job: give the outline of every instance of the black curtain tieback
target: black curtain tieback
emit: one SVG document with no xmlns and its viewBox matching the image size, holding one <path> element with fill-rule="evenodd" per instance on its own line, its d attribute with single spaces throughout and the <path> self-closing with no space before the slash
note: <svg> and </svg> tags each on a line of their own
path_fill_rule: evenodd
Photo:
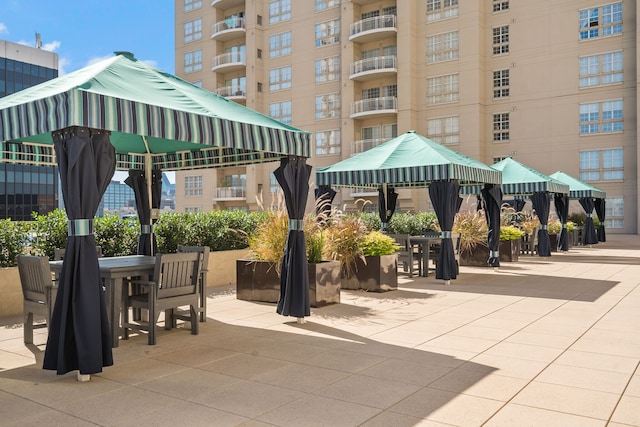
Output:
<svg viewBox="0 0 640 427">
<path fill-rule="evenodd" d="M 453 238 L 452 237 L 452 231 L 442 231 L 440 237 L 444 239 L 448 238 L 449 239 Z"/>
<path fill-rule="evenodd" d="M 499 251 L 496 251 L 490 250 L 490 255 L 488 256 L 498 258 L 499 256 Z"/>
<path fill-rule="evenodd" d="M 153 226 L 151 225 L 146 224 L 142 224 L 140 230 L 141 230 L 141 234 L 152 234 Z"/>
<path fill-rule="evenodd" d="M 542 230 L 548 230 L 548 225 L 541 225 L 540 228 Z"/>
<path fill-rule="evenodd" d="M 296 219 L 289 219 L 288 230 L 291 231 L 302 231 L 304 228 L 304 220 Z"/>
</svg>

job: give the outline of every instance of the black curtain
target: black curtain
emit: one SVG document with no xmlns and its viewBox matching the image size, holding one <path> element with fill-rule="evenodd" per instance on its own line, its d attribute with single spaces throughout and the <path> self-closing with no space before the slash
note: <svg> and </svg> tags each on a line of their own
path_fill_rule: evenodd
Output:
<svg viewBox="0 0 640 427">
<path fill-rule="evenodd" d="M 488 244 L 489 252 L 488 265 L 491 267 L 500 267 L 499 255 L 500 235 L 500 219 L 502 200 L 502 191 L 499 185 L 489 184 L 485 184 L 481 192 L 485 215 L 488 228 Z"/>
<path fill-rule="evenodd" d="M 337 193 L 336 191 L 332 189 L 330 185 L 319 185 L 314 191 L 316 203 L 315 209 L 319 220 L 327 220 L 331 213 L 331 205 Z"/>
<path fill-rule="evenodd" d="M 162 182 L 162 174 L 160 170 L 152 170 L 152 176 L 151 189 L 152 195 L 150 208 L 149 199 L 148 188 L 144 171 L 138 170 L 129 170 L 129 175 L 125 182 L 129 187 L 133 188 L 140 226 L 140 235 L 137 250 L 137 254 L 142 255 L 153 255 L 157 253 L 157 243 L 153 236 L 151 214 L 151 209 L 159 209 L 161 204 Z"/>
<path fill-rule="evenodd" d="M 378 196 L 378 210 L 381 221 L 381 231 L 386 232 L 388 228 L 388 224 L 392 217 L 395 212 L 398 195 L 393 187 L 381 186 L 378 189 L 379 198 Z M 386 195 L 384 188 L 386 187 Z"/>
<path fill-rule="evenodd" d="M 557 251 L 568 251 L 569 247 L 568 233 L 567 228 L 567 223 L 569 211 L 569 199 L 567 194 L 555 194 L 554 199 L 554 203 L 557 215 L 562 225 L 560 233 L 558 237 L 557 246 Z"/>
<path fill-rule="evenodd" d="M 306 164 L 306 159 L 302 157 L 282 157 L 280 166 L 273 172 L 283 191 L 289 219 L 288 235 L 281 269 L 280 286 L 280 295 L 277 307 L 277 313 L 286 316 L 292 316 L 300 318 L 310 315 L 308 265 L 303 227 L 303 220 L 309 189 L 309 179 L 312 167 Z"/>
<path fill-rule="evenodd" d="M 451 235 L 451 231 L 454 223 L 455 215 L 459 208 L 461 201 L 459 194 L 459 185 L 457 181 L 433 181 L 428 187 L 430 199 L 432 204 L 442 231 L 442 240 L 441 247 L 436 268 L 436 279 L 448 280 L 456 278 L 459 271 L 455 256 Z"/>
<path fill-rule="evenodd" d="M 583 197 L 579 199 L 579 202 L 584 209 L 586 213 L 586 219 L 585 224 L 583 228 L 583 245 L 589 245 L 598 243 L 598 238 L 595 229 L 594 222 L 592 217 L 595 204 L 594 203 L 594 199 L 591 197 Z"/>
<path fill-rule="evenodd" d="M 536 192 L 532 194 L 531 199 L 533 207 L 540 222 L 540 229 L 538 232 L 538 255 L 542 257 L 551 256 L 549 233 L 548 232 L 548 220 L 550 208 L 550 203 L 549 194 L 546 192 Z"/>
<path fill-rule="evenodd" d="M 104 292 L 100 275 L 93 225 L 93 220 L 101 199 L 115 172 L 115 150 L 110 142 L 109 133 L 99 130 L 77 127 L 71 127 L 52 133 L 59 170 L 63 199 L 69 222 L 69 230 L 57 296 L 50 325 L 43 365 L 44 369 L 55 370 L 60 375 L 76 369 L 83 375 L 101 373 L 103 367 L 113 365 L 111 345 L 111 334 L 108 319 Z"/>
<path fill-rule="evenodd" d="M 594 205 L 596 213 L 600 223 L 597 232 L 598 242 L 606 242 L 606 237 L 605 228 L 604 221 L 605 223 L 606 200 L 603 198 L 596 198 Z"/>
</svg>

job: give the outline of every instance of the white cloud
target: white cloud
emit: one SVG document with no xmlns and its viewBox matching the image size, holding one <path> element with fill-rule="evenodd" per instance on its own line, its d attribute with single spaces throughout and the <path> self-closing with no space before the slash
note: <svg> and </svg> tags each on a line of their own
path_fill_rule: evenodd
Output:
<svg viewBox="0 0 640 427">
<path fill-rule="evenodd" d="M 45 43 L 41 46 L 43 50 L 51 52 L 56 52 L 56 50 L 60 47 L 61 43 L 60 41 L 51 41 L 53 42 Z"/>
<path fill-rule="evenodd" d="M 113 55 L 106 55 L 108 56 L 98 57 L 94 57 L 89 59 L 85 65 L 85 66 L 89 66 L 107 59 L 113 57 Z"/>
<path fill-rule="evenodd" d="M 0 22 L 0 34 L 7 34 L 9 33 L 8 29 L 4 23 Z"/>
<path fill-rule="evenodd" d="M 61 76 L 67 73 L 66 68 L 67 65 L 69 64 L 69 60 L 63 57 L 59 57 L 58 62 L 58 75 Z"/>
</svg>

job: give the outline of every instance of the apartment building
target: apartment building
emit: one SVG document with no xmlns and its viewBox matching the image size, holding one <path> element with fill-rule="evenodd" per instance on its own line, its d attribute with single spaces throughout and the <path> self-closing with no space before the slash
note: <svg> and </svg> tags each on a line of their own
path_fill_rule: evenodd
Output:
<svg viewBox="0 0 640 427">
<path fill-rule="evenodd" d="M 326 166 L 382 143 L 411 129 L 488 165 L 509 156 L 546 174 L 561 170 L 607 191 L 606 220 L 609 232 L 638 233 L 637 40 L 638 11 L 635 1 L 554 0 L 520 1 L 496 0 L 469 1 L 445 0 L 175 0 L 176 72 L 180 77 L 251 108 L 312 133 L 316 152 L 308 161 L 314 168 Z M 223 169 L 176 173 L 176 209 L 182 211 L 221 209 L 255 209 L 271 205 L 278 186 L 271 173 L 278 165 L 270 164 Z M 354 209 L 376 207 L 377 194 L 358 189 L 340 190 L 333 204 Z M 426 189 L 399 190 L 399 210 L 421 211 L 431 207 Z M 582 211 L 577 202 L 572 202 L 571 211 Z M 312 193 L 307 208 L 314 209 Z"/>
<path fill-rule="evenodd" d="M 40 166 L 21 164 L 1 163 L 0 168 L 0 219 L 11 219 L 15 221 L 27 221 L 32 220 L 32 211 L 44 215 L 58 208 L 58 177 L 57 168 L 49 166 Z M 7 41 L 0 40 L 0 97 L 5 96 L 54 78 L 58 76 L 58 54 L 40 49 L 41 42 L 40 35 L 36 34 L 36 48 Z"/>
</svg>

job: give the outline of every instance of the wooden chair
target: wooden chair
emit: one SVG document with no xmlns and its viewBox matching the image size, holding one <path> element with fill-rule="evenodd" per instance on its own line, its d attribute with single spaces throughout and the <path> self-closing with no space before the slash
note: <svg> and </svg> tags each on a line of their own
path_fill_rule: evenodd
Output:
<svg viewBox="0 0 640 427">
<path fill-rule="evenodd" d="M 537 253 L 538 245 L 538 229 L 537 227 L 533 229 L 531 234 L 526 234 L 523 238 L 521 244 L 521 252 L 524 254 L 529 254 L 533 255 Z"/>
<path fill-rule="evenodd" d="M 66 248 L 55 248 L 54 251 L 54 260 L 63 260 Z M 102 254 L 101 246 L 96 246 L 98 257 L 103 257 L 103 252 Z"/>
<path fill-rule="evenodd" d="M 414 251 L 410 241 L 410 236 L 407 234 L 397 235 L 389 235 L 394 238 L 396 242 L 400 247 L 397 252 L 397 257 L 398 263 L 403 265 L 405 273 L 408 269 L 408 274 L 410 278 L 414 276 L 415 262 L 417 262 L 418 275 L 422 275 L 422 258 L 420 253 Z"/>
<path fill-rule="evenodd" d="M 176 308 L 189 305 L 190 309 L 189 316 L 184 318 L 190 321 L 192 334 L 197 335 L 199 331 L 197 311 L 200 303 L 198 282 L 200 276 L 201 254 L 194 252 L 188 253 L 164 254 L 157 254 L 153 280 L 131 280 L 132 288 L 140 292 L 129 295 L 127 287 L 123 287 L 123 303 L 124 309 L 123 338 L 128 339 L 129 329 L 148 331 L 148 345 L 156 345 L 156 333 L 155 329 L 161 310 L 165 311 L 164 328 L 168 330 L 176 326 L 176 319 L 183 317 L 173 313 Z M 129 322 L 129 308 L 138 309 L 147 309 L 149 314 L 148 322 L 140 321 L 136 323 Z"/>
<path fill-rule="evenodd" d="M 178 245 L 177 250 L 178 253 L 183 253 L 194 252 L 202 254 L 200 259 L 201 263 L 200 269 L 201 273 L 199 279 L 200 304 L 199 305 L 198 310 L 201 322 L 206 322 L 206 313 L 207 291 L 207 283 L 208 261 L 210 250 L 209 246 L 188 246 Z"/>
<path fill-rule="evenodd" d="M 49 258 L 46 256 L 38 256 L 18 255 L 17 261 L 22 290 L 24 299 L 23 303 L 24 323 L 24 344 L 33 344 L 33 329 L 48 327 L 50 322 L 57 291 L 57 286 L 54 285 L 49 264 Z M 44 316 L 46 323 L 42 324 L 34 324 L 34 315 L 39 315 Z"/>
</svg>

